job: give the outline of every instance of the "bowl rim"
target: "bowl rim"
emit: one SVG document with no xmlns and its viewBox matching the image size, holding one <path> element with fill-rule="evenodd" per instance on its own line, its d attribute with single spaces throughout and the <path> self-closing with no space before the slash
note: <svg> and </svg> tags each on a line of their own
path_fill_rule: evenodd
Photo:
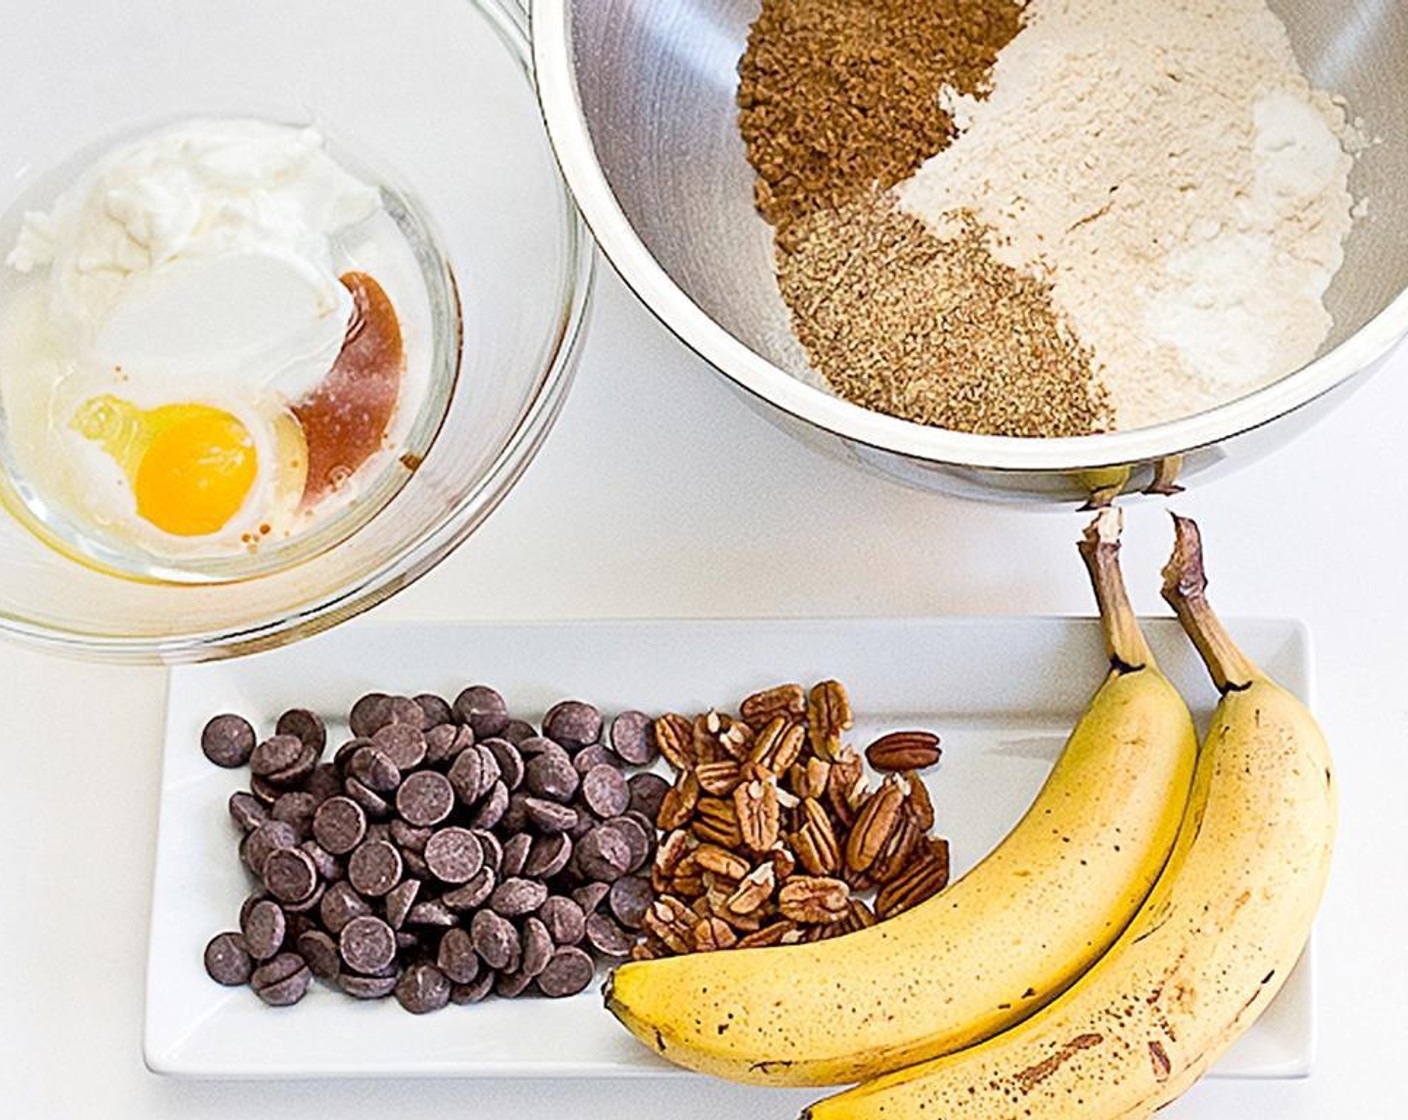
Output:
<svg viewBox="0 0 1408 1120">
<path fill-rule="evenodd" d="M 597 158 L 576 82 L 570 25 L 571 0 L 531 0 L 531 46 L 538 94 L 550 140 L 567 183 L 598 245 L 645 306 L 694 352 L 745 391 L 787 413 L 850 442 L 934 464 L 997 471 L 1071 472 L 1155 461 L 1219 443 L 1265 425 L 1313 401 L 1379 360 L 1408 333 L 1408 290 L 1402 291 L 1368 322 L 1328 352 L 1277 381 L 1211 410 L 1145 428 L 1075 437 L 1031 438 L 971 434 L 930 427 L 869 410 L 802 382 L 740 341 L 697 305 L 656 260 L 624 212 Z"/>
<path fill-rule="evenodd" d="M 488 469 L 453 512 L 431 530 L 408 541 L 385 560 L 349 584 L 280 615 L 203 631 L 139 637 L 108 635 L 31 621 L 0 610 L 0 633 L 45 651 L 71 657 L 109 662 L 183 664 L 242 656 L 307 638 L 374 607 L 426 574 L 468 537 L 491 514 L 535 456 L 556 419 L 571 387 L 595 289 L 597 254 L 591 237 L 565 182 L 560 214 L 565 226 L 564 262 L 561 275 L 562 294 L 552 334 L 545 340 L 548 352 L 536 376 L 531 398 Z M 513 0 L 465 0 L 482 15 L 507 48 L 532 90 L 534 79 L 528 35 L 520 6 Z"/>
</svg>

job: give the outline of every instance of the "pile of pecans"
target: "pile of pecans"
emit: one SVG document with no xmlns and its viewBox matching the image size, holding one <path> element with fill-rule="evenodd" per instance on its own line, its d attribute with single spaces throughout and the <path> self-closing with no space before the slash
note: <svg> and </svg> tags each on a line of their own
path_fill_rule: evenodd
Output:
<svg viewBox="0 0 1408 1120">
<path fill-rule="evenodd" d="M 657 821 L 662 833 L 650 877 L 656 897 L 642 920 L 644 935 L 631 952 L 638 961 L 698 951 L 816 941 L 868 927 L 924 901 L 948 884 L 948 841 L 932 835 L 934 810 L 918 771 L 939 759 L 938 737 L 923 731 L 895 731 L 870 744 L 865 757 L 885 778 L 876 786 L 869 781 L 861 755 L 842 738 L 854 723 L 849 697 L 841 683 L 829 679 L 806 692 L 800 684 L 783 684 L 744 698 L 736 718 L 715 710 L 689 717 L 670 712 L 652 721 L 650 737 L 677 774 L 659 809 Z"/>
</svg>

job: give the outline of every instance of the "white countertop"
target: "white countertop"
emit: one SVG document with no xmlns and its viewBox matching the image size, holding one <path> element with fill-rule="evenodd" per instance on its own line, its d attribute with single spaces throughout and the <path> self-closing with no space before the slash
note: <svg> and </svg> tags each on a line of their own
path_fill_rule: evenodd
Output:
<svg viewBox="0 0 1408 1120">
<path fill-rule="evenodd" d="M 606 269 L 577 384 L 547 445 L 501 509 L 448 562 L 370 617 L 405 619 L 567 619 L 599 617 L 1092 614 L 1086 579 L 1073 547 L 1086 516 L 982 505 L 916 492 L 817 456 L 761 420 L 720 379 L 673 340 Z M 207 1083 L 159 1079 L 142 1066 L 143 987 L 165 673 L 68 663 L 0 642 L 0 714 L 7 809 L 0 819 L 0 958 L 7 968 L 0 1005 L 0 1115 L 19 1118 L 303 1117 L 460 1116 L 698 1117 L 795 1115 L 795 1097 L 701 1081 L 542 1083 L 440 1081 Z M 1301 617 L 1315 649 L 1316 706 L 1339 758 L 1343 819 L 1334 873 L 1317 928 L 1321 1043 L 1312 1078 L 1288 1082 L 1205 1082 L 1164 1114 L 1182 1120 L 1305 1120 L 1339 1115 L 1371 1120 L 1405 1115 L 1400 1051 L 1408 996 L 1408 911 L 1401 900 L 1408 849 L 1400 802 L 1408 784 L 1407 594 L 1400 566 L 1408 541 L 1401 490 L 1401 418 L 1408 414 L 1408 349 L 1318 427 L 1273 456 L 1175 500 L 1203 525 L 1215 604 L 1225 616 Z M 1128 511 L 1125 568 L 1140 612 L 1164 615 L 1155 587 L 1171 538 L 1162 502 L 1142 501 Z"/>
</svg>

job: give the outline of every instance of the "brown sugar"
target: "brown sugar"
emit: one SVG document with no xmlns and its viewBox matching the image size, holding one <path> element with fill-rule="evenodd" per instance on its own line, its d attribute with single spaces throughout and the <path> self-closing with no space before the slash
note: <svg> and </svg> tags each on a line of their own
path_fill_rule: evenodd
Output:
<svg viewBox="0 0 1408 1120">
<path fill-rule="evenodd" d="M 875 187 L 890 188 L 913 173 L 925 159 L 943 149 L 953 137 L 952 120 L 939 108 L 940 90 L 946 86 L 971 95 L 980 91 L 998 52 L 1020 30 L 1022 5 L 1011 0 L 764 0 L 739 67 L 740 126 L 751 164 L 758 173 L 757 199 L 762 215 L 779 228 L 816 209 L 838 206 Z"/>
</svg>

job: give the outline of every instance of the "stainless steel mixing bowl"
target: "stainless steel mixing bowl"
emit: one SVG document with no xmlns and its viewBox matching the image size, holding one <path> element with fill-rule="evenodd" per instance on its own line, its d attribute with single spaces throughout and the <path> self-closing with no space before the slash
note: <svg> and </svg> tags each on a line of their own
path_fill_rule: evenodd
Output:
<svg viewBox="0 0 1408 1120">
<path fill-rule="evenodd" d="M 532 36 L 538 92 L 554 147 L 580 207 L 606 254 L 641 298 L 679 337 L 734 382 L 766 415 L 806 441 L 916 484 L 992 498 L 1084 499 L 1092 489 L 1138 489 L 1181 470 L 1181 478 L 1223 469 L 1284 443 L 1363 381 L 1408 329 L 1408 4 L 1396 0 L 1270 0 L 1289 28 L 1299 59 L 1314 84 L 1342 93 L 1377 143 L 1361 155 L 1351 186 L 1369 205 L 1348 244 L 1345 264 L 1327 297 L 1337 327 L 1316 361 L 1280 381 L 1223 407 L 1153 428 L 1069 439 L 1015 439 L 948 432 L 870 412 L 837 398 L 810 369 L 788 330 L 788 316 L 774 280 L 771 231 L 752 207 L 753 179 L 736 123 L 736 66 L 759 0 L 531 0 Z"/>
</svg>

